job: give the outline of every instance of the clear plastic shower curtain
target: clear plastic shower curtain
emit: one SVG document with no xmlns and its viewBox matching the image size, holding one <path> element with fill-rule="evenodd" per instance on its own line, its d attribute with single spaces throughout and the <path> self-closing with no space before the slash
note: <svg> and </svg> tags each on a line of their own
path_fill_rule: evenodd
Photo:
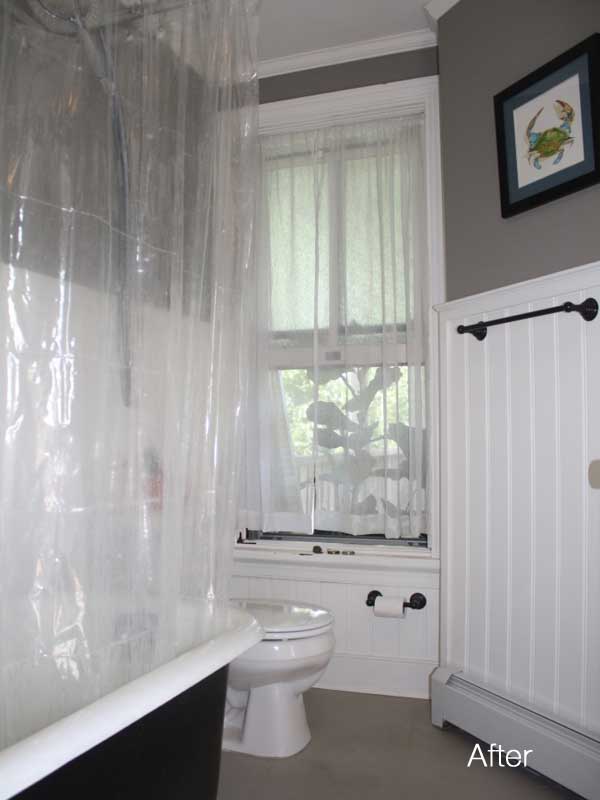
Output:
<svg viewBox="0 0 600 800">
<path fill-rule="evenodd" d="M 2 408 L 0 483 L 0 747 L 9 745 L 172 657 L 179 647 L 174 619 L 183 598 L 224 598 L 237 506 L 238 445 L 246 367 L 240 356 L 245 324 L 252 237 L 256 95 L 255 60 L 255 11 L 252 0 L 201 0 L 160 5 L 136 19 L 119 0 L 72 4 L 56 0 L 55 11 L 81 14 L 72 27 L 47 18 L 33 0 L 5 0 L 0 7 L 0 397 Z"/>
</svg>

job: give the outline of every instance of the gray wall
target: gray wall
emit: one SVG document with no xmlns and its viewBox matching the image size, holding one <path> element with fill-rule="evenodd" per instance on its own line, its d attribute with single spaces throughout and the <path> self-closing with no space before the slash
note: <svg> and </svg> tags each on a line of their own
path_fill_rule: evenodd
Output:
<svg viewBox="0 0 600 800">
<path fill-rule="evenodd" d="M 260 102 L 265 103 L 329 92 L 421 77 L 437 74 L 437 48 L 428 48 L 420 50 L 400 53 L 293 73 L 260 79 Z"/>
<path fill-rule="evenodd" d="M 462 0 L 441 19 L 439 29 L 439 52 L 443 166 L 444 176 L 448 299 L 460 297 L 600 259 L 600 184 L 505 220 L 501 218 L 497 166 L 493 96 L 515 81 L 600 29 L 600 0 Z"/>
</svg>

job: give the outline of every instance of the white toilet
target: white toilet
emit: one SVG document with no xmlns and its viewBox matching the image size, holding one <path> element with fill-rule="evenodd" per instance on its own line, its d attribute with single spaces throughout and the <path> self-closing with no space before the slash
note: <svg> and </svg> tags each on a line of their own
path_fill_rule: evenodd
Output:
<svg viewBox="0 0 600 800">
<path fill-rule="evenodd" d="M 300 751 L 309 743 L 311 737 L 306 718 L 302 694 L 318 681 L 327 667 L 334 650 L 333 614 L 329 611 L 307 603 L 279 600 L 232 600 L 257 619 L 264 631 L 264 639 L 230 664 L 223 745 L 224 749 L 264 757 L 288 757 Z"/>
</svg>

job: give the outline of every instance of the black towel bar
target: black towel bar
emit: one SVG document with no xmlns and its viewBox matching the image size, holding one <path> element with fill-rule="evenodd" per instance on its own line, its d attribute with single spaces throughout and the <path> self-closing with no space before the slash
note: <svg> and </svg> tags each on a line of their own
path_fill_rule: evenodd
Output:
<svg viewBox="0 0 600 800">
<path fill-rule="evenodd" d="M 512 322 L 562 312 L 578 312 L 585 321 L 591 321 L 596 318 L 598 311 L 598 303 L 594 298 L 590 297 L 585 300 L 580 304 L 575 304 L 568 301 L 559 306 L 550 307 L 520 314 L 491 320 L 482 321 L 469 325 L 458 325 L 457 330 L 458 334 L 470 333 L 481 342 L 486 337 L 488 327 L 495 326 Z"/>
</svg>

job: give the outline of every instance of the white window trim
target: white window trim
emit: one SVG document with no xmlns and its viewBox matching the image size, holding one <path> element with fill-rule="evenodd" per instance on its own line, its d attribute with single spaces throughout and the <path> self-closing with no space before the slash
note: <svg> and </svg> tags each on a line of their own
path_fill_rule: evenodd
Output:
<svg viewBox="0 0 600 800">
<path fill-rule="evenodd" d="M 427 223 L 430 299 L 431 304 L 429 334 L 429 397 L 431 413 L 429 480 L 431 505 L 430 556 L 439 558 L 439 371 L 437 321 L 433 308 L 446 300 L 439 108 L 439 80 L 437 75 L 410 80 L 365 87 L 264 104 L 259 107 L 259 135 L 295 132 L 333 126 L 401 117 L 420 113 L 424 114 Z M 288 351 L 284 356 L 286 366 L 290 366 Z"/>
</svg>

